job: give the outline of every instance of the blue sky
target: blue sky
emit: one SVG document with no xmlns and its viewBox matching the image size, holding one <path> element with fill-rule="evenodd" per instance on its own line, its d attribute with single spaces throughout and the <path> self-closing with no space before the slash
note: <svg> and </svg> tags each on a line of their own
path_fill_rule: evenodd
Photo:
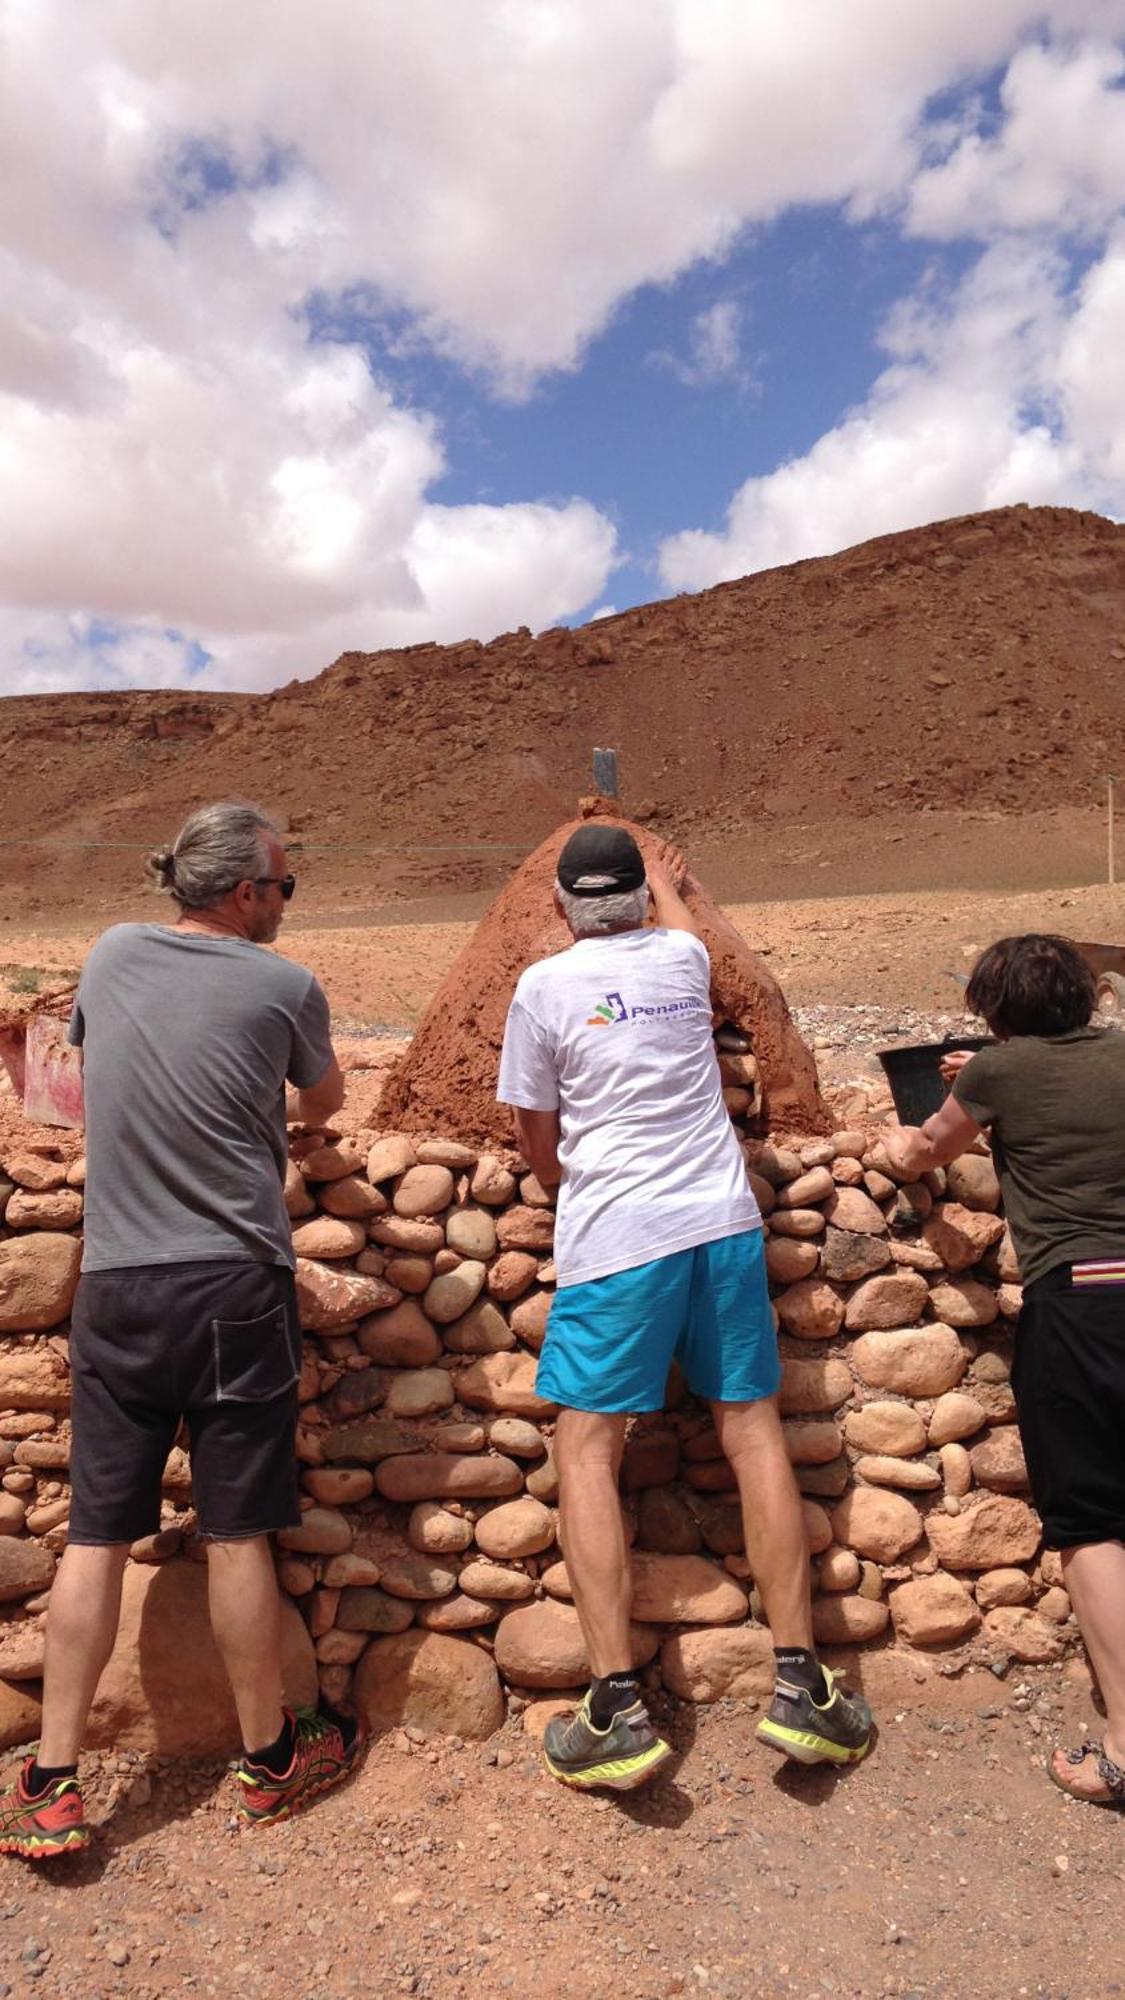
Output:
<svg viewBox="0 0 1125 2000">
<path fill-rule="evenodd" d="M 0 691 L 185 684 L 264 688 L 320 670 L 340 652 L 567 622 L 948 515 L 1023 500 L 1125 510 L 1125 0 L 946 0 L 939 11 L 892 0 L 538 0 L 372 7 L 364 1 L 244 0 L 236 12 L 209 0 L 160 21 L 142 0 L 82 9 L 46 0 L 11 9 L 6 54 L 12 90 L 0 227 L 6 305 L 0 311 L 0 507 Z"/>
</svg>

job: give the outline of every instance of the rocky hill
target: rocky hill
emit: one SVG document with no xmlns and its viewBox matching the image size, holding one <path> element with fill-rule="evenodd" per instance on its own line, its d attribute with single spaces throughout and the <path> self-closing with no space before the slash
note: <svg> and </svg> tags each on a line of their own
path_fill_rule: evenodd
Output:
<svg viewBox="0 0 1125 2000">
<path fill-rule="evenodd" d="M 802 821 L 856 820 L 932 804 L 1025 813 L 1091 797 L 1100 773 L 1120 766 L 1125 732 L 1125 527 L 1072 509 L 1016 507 L 939 523 L 619 614 L 578 630 L 517 631 L 493 641 L 344 655 L 318 677 L 260 696 L 157 692 L 10 698 L 0 704 L 5 840 L 51 844 L 0 849 L 9 887 L 67 904 L 122 877 L 123 853 L 111 847 L 62 856 L 54 842 L 145 842 L 166 836 L 194 800 L 237 793 L 271 807 L 294 835 L 344 849 L 414 849 L 405 862 L 366 854 L 363 866 L 387 891 L 490 884 L 558 822 L 588 785 L 592 744 L 618 747 L 631 816 L 697 840 L 736 840 Z"/>
</svg>

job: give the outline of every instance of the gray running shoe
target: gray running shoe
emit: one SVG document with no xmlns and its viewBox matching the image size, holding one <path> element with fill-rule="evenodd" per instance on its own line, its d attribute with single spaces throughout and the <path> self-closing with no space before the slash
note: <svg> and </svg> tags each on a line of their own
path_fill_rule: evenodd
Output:
<svg viewBox="0 0 1125 2000">
<path fill-rule="evenodd" d="M 866 1700 L 840 1687 L 832 1670 L 823 1668 L 829 1697 L 819 1704 L 808 1691 L 779 1679 L 768 1711 L 756 1729 L 758 1738 L 798 1762 L 809 1765 L 825 1762 L 840 1765 L 856 1764 L 865 1757 L 871 1745 L 873 1718 Z"/>
<path fill-rule="evenodd" d="M 672 1747 L 656 1733 L 643 1703 L 638 1701 L 616 1714 L 605 1730 L 594 1727 L 590 1712 L 590 1698 L 587 1692 L 574 1716 L 552 1718 L 544 1732 L 543 1749 L 547 1770 L 561 1782 L 580 1788 L 604 1787 L 625 1792 L 641 1785 L 672 1755 Z"/>
</svg>

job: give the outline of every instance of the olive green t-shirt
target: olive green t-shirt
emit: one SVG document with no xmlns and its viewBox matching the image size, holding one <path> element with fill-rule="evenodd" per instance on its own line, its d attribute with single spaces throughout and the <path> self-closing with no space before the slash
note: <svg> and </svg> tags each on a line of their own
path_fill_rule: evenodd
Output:
<svg viewBox="0 0 1125 2000">
<path fill-rule="evenodd" d="M 1125 1033 L 1089 1026 L 1052 1037 L 1021 1036 L 978 1051 L 953 1083 L 953 1096 L 990 1136 L 1007 1215 L 1025 1286 L 1059 1264 L 1125 1254 Z"/>
</svg>

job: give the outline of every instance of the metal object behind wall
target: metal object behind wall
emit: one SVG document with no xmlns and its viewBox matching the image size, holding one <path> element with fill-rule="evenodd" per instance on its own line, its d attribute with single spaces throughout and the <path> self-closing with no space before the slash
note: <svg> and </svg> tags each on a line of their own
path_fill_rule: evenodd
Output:
<svg viewBox="0 0 1125 2000">
<path fill-rule="evenodd" d="M 614 798 L 619 797 L 619 785 L 617 755 L 615 749 L 595 748 L 593 752 L 593 777 L 595 790 L 603 796 Z"/>
</svg>

